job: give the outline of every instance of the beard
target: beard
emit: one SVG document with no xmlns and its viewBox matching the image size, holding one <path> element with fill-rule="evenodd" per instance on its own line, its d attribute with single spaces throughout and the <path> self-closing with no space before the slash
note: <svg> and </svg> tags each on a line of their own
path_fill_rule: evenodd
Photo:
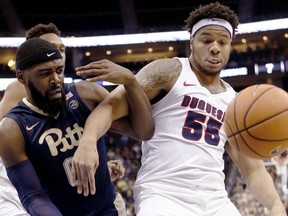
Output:
<svg viewBox="0 0 288 216">
<path fill-rule="evenodd" d="M 45 113 L 46 113 L 50 116 L 55 116 L 61 111 L 64 109 L 66 102 L 65 97 L 65 93 L 62 85 L 61 88 L 61 98 L 57 99 L 50 100 L 49 97 L 49 92 L 54 90 L 58 88 L 57 86 L 52 87 L 51 89 L 46 91 L 44 96 L 37 90 L 33 83 L 29 81 L 28 83 L 28 87 L 30 90 L 31 96 L 36 106 L 40 109 Z"/>
</svg>

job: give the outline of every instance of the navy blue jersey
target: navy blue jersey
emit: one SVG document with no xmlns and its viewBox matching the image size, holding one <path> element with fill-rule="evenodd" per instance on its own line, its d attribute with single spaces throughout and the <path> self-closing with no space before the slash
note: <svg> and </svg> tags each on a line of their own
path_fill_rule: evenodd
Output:
<svg viewBox="0 0 288 216">
<path fill-rule="evenodd" d="M 78 146 L 78 142 L 83 132 L 84 125 L 87 118 L 91 111 L 81 99 L 78 94 L 74 83 L 70 84 L 65 84 L 66 102 L 65 110 L 61 112 L 57 118 L 50 117 L 46 115 L 34 106 L 22 100 L 18 105 L 9 112 L 6 116 L 15 120 L 21 129 L 25 142 L 26 152 L 35 169 L 43 187 L 47 192 L 50 198 L 63 214 L 68 216 L 75 215 L 79 216 L 90 215 L 97 215 L 113 204 L 115 197 L 115 189 L 110 180 L 109 171 L 107 165 L 107 159 L 104 138 L 100 138 L 97 144 L 99 156 L 99 166 L 95 175 L 96 187 L 96 194 L 86 197 L 82 194 L 77 194 L 77 188 L 70 185 L 71 171 L 71 160 Z"/>
</svg>

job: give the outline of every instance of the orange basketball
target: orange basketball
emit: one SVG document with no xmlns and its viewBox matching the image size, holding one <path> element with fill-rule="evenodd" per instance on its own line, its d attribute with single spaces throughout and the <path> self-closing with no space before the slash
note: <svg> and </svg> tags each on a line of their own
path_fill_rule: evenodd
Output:
<svg viewBox="0 0 288 216">
<path fill-rule="evenodd" d="M 267 159 L 280 154 L 288 148 L 288 96 L 287 92 L 280 88 L 269 84 L 261 84 L 247 87 L 238 93 L 228 106 L 225 117 L 224 128 L 227 135 L 229 143 L 239 151 L 249 157 L 261 159 Z"/>
</svg>

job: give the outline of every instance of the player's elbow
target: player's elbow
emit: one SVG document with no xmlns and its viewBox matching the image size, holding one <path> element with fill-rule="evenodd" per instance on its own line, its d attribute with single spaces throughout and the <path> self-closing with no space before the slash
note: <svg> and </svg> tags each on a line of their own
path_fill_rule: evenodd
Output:
<svg viewBox="0 0 288 216">
<path fill-rule="evenodd" d="M 144 128 L 142 124 L 142 127 L 138 130 L 140 131 L 142 132 L 136 133 L 136 135 L 135 139 L 136 139 L 140 141 L 148 140 L 152 138 L 154 134 L 155 128 L 155 126 L 153 120 L 150 124 L 149 122 L 149 126 L 144 126 Z"/>
</svg>

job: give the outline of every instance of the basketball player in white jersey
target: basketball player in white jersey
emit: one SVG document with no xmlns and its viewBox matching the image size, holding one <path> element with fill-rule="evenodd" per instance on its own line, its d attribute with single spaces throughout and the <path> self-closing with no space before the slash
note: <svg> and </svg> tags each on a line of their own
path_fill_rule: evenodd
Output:
<svg viewBox="0 0 288 216">
<path fill-rule="evenodd" d="M 239 169 L 249 189 L 262 204 L 269 209 L 271 216 L 286 216 L 285 209 L 275 189 L 272 178 L 266 170 L 262 160 L 253 159 L 242 155 L 228 144 L 223 125 L 226 107 L 236 93 L 231 86 L 220 78 L 220 73 L 229 60 L 232 39 L 238 24 L 236 13 L 226 6 L 216 2 L 198 8 L 191 12 L 186 22 L 186 26 L 190 35 L 190 43 L 191 53 L 189 58 L 177 58 L 156 60 L 143 68 L 136 75 L 152 104 L 152 111 L 155 122 L 155 132 L 152 138 L 142 143 L 142 165 L 139 171 L 134 188 L 135 210 L 137 216 L 240 216 L 239 212 L 228 197 L 224 182 L 224 163 L 223 156 L 225 149 Z M 84 131 L 85 140 L 100 137 L 106 131 L 113 119 L 117 118 L 117 111 L 119 107 L 116 100 L 121 89 L 116 90 L 110 99 L 105 101 L 95 110 Z M 94 76 L 90 81 L 97 81 L 98 68 L 92 69 L 91 64 L 76 69 L 78 75 L 85 75 Z M 98 120 L 93 122 L 93 118 Z"/>
</svg>

